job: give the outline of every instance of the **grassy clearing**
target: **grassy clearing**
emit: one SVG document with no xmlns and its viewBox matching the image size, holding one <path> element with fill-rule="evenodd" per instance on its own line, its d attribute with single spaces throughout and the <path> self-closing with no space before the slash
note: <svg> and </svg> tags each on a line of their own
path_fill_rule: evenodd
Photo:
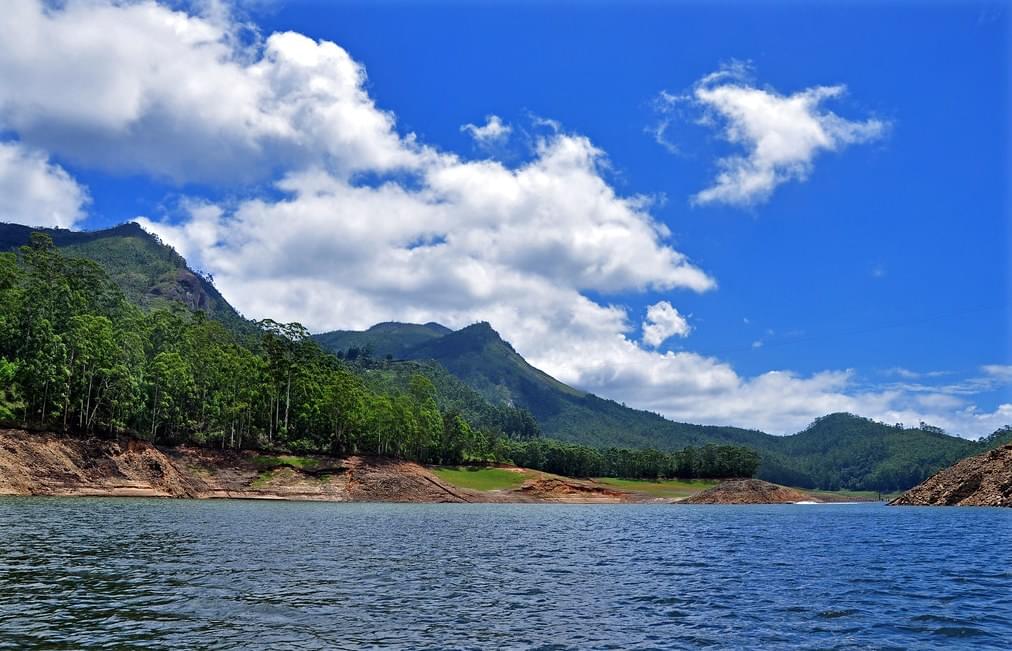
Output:
<svg viewBox="0 0 1012 651">
<path fill-rule="evenodd" d="M 257 455 L 253 460 L 255 465 L 260 469 L 268 469 L 283 465 L 288 465 L 303 470 L 316 470 L 319 466 L 319 460 L 309 457 L 303 457 L 291 455 Z"/>
<path fill-rule="evenodd" d="M 518 487 L 531 476 L 528 471 L 518 472 L 496 467 L 460 467 L 438 466 L 431 469 L 441 480 L 461 488 L 484 491 L 501 490 L 508 490 Z"/>
<path fill-rule="evenodd" d="M 618 489 L 643 493 L 656 497 L 669 498 L 678 498 L 687 497 L 713 486 L 718 482 L 714 480 L 644 480 L 609 478 L 597 478 L 596 481 L 607 486 Z"/>
</svg>

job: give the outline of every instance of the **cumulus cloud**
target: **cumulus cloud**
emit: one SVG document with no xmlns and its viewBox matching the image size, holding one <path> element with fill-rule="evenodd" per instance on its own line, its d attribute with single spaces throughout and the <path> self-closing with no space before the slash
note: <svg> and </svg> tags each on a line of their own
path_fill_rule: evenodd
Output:
<svg viewBox="0 0 1012 651">
<path fill-rule="evenodd" d="M 190 217 L 179 223 L 140 220 L 195 263 L 214 273 L 217 284 L 249 314 L 275 314 L 304 321 L 316 329 L 366 326 L 383 319 L 440 320 L 456 326 L 486 318 L 531 354 L 561 338 L 614 337 L 629 329 L 625 309 L 597 304 L 582 293 L 587 290 L 606 292 L 683 289 L 700 292 L 714 288 L 714 280 L 665 242 L 666 231 L 650 217 L 641 198 L 619 197 L 598 173 L 600 154 L 586 138 L 562 134 L 540 142 L 535 160 L 514 169 L 492 161 L 468 162 L 445 156 L 409 186 L 392 181 L 378 185 L 356 185 L 318 169 L 289 174 L 277 185 L 283 200 L 250 199 L 230 209 L 199 203 L 189 206 Z"/>
<path fill-rule="evenodd" d="M 661 301 L 648 307 L 646 317 L 642 325 L 643 334 L 642 339 L 644 343 L 655 348 L 660 346 L 666 340 L 673 336 L 685 337 L 691 332 L 691 327 L 686 319 L 667 301 Z"/>
<path fill-rule="evenodd" d="M 512 131 L 512 127 L 510 125 L 503 123 L 500 117 L 496 115 L 490 115 L 486 117 L 486 124 L 481 126 L 470 124 L 466 124 L 461 127 L 461 131 L 470 134 L 473 139 L 480 145 L 488 145 L 500 143 L 506 140 Z"/>
<path fill-rule="evenodd" d="M 874 417 L 933 412 L 895 388 L 863 389 L 852 371 L 830 371 L 804 376 L 781 370 L 744 378 L 724 361 L 690 352 L 658 352 L 642 347 L 626 307 L 608 301 L 627 292 L 711 291 L 717 282 L 674 246 L 667 228 L 653 218 L 651 198 L 618 193 L 605 176 L 606 156 L 591 141 L 552 122 L 527 161 L 513 166 L 495 160 L 469 161 L 398 133 L 394 116 L 374 104 L 366 89 L 366 70 L 338 45 L 292 33 L 273 34 L 245 45 L 221 5 L 202 17 L 150 2 L 74 1 L 46 8 L 35 0 L 10 0 L 0 21 L 0 126 L 26 143 L 96 167 L 216 186 L 258 180 L 219 204 L 195 197 L 182 202 L 182 218 L 138 220 L 215 278 L 217 284 L 244 314 L 302 321 L 315 330 L 365 327 L 382 320 L 439 321 L 455 328 L 486 319 L 535 365 L 573 385 L 684 421 L 753 426 L 780 433 L 794 431 L 826 412 L 846 410 Z M 776 146 L 752 133 L 798 134 L 787 125 L 749 131 L 750 120 L 728 117 L 759 161 L 779 174 L 805 165 L 803 154 L 833 148 L 815 136 L 806 147 Z M 864 136 L 817 109 L 827 93 L 816 90 L 809 100 L 766 94 L 813 121 L 837 147 Z M 645 344 L 688 332 L 688 325 L 669 302 L 654 303 L 642 335 Z M 982 427 L 1001 415 L 978 413 L 968 403 L 952 421 Z M 711 80 L 700 88 L 734 90 L 733 84 Z M 492 118 L 477 130 L 508 128 Z M 732 93 L 712 106 L 736 106 Z"/>
<path fill-rule="evenodd" d="M 822 152 L 838 151 L 852 144 L 868 142 L 882 137 L 888 126 L 886 122 L 873 118 L 861 121 L 846 120 L 821 106 L 827 101 L 841 96 L 847 91 L 844 85 L 816 86 L 786 96 L 771 89 L 756 87 L 750 80 L 750 69 L 737 62 L 699 80 L 687 97 L 662 93 L 658 100 L 664 112 L 688 102 L 704 112 L 700 123 L 715 128 L 726 141 L 743 149 L 743 153 L 728 156 L 717 161 L 720 170 L 712 186 L 694 195 L 693 201 L 698 204 L 721 203 L 746 206 L 767 201 L 778 185 L 792 180 L 804 181 L 812 171 L 815 158 Z M 659 134 L 664 135 L 669 123 L 662 120 Z"/>
<path fill-rule="evenodd" d="M 142 171 L 181 182 L 253 181 L 275 170 L 321 163 L 343 176 L 362 171 L 386 171 L 417 167 L 425 157 L 424 149 L 413 144 L 413 136 L 400 137 L 394 130 L 393 115 L 377 109 L 364 89 L 365 69 L 334 43 L 318 42 L 293 32 L 275 33 L 258 45 L 244 48 L 236 42 L 236 25 L 226 22 L 227 12 L 215 10 L 206 18 L 172 10 L 153 2 L 111 2 L 71 0 L 58 10 L 36 0 L 8 0 L 0 26 L 0 126 L 17 132 L 23 141 L 79 162 L 119 171 Z"/>
<path fill-rule="evenodd" d="M 45 153 L 25 147 L 17 142 L 0 142 L 0 222 L 17 223 L 26 225 L 69 228 L 85 216 L 85 207 L 89 201 L 88 191 L 76 182 L 63 168 L 50 162 Z"/>
</svg>

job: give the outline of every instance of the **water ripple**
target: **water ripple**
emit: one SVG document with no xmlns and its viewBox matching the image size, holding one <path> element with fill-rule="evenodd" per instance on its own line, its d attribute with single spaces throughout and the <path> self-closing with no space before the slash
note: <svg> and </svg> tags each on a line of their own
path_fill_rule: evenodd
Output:
<svg viewBox="0 0 1012 651">
<path fill-rule="evenodd" d="M 990 509 L 921 509 L 858 505 L 744 507 L 521 505 L 387 505 L 34 498 L 0 499 L 0 649 L 163 648 L 279 649 L 782 649 L 1000 649 L 1012 636 L 1012 511 Z"/>
</svg>

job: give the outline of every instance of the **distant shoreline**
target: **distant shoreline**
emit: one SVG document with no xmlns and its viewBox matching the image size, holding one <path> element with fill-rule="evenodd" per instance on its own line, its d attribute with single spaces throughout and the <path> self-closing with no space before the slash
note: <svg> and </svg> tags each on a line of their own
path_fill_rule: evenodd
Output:
<svg viewBox="0 0 1012 651">
<path fill-rule="evenodd" d="M 747 479 L 750 490 L 738 495 L 733 489 L 741 479 L 722 483 L 684 482 L 686 494 L 668 493 L 664 482 L 574 479 L 521 468 L 474 468 L 475 476 L 497 473 L 508 481 L 473 489 L 453 482 L 454 472 L 402 460 L 355 456 L 341 459 L 323 456 L 302 457 L 182 446 L 173 448 L 158 447 L 140 439 L 124 436 L 108 439 L 9 429 L 0 431 L 0 496 L 129 497 L 354 502 L 444 503 L 553 503 L 598 504 L 693 503 L 715 491 L 718 501 L 702 502 L 728 504 L 860 501 L 848 496 L 837 499 Z M 763 502 L 763 489 L 772 501 Z"/>
</svg>

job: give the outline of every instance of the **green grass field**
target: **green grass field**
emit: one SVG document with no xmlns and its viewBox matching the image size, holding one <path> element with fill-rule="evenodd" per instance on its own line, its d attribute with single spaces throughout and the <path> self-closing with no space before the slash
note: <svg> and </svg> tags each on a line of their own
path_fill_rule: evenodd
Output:
<svg viewBox="0 0 1012 651">
<path fill-rule="evenodd" d="M 456 467 L 440 466 L 431 469 L 441 480 L 461 488 L 484 491 L 501 490 L 506 490 L 518 487 L 531 476 L 528 471 L 518 472 L 496 467 Z"/>
<path fill-rule="evenodd" d="M 255 465 L 261 469 L 268 469 L 276 467 L 280 465 L 288 465 L 303 470 L 315 470 L 319 465 L 319 461 L 313 458 L 288 455 L 257 455 L 253 460 Z"/>
<path fill-rule="evenodd" d="M 618 489 L 644 493 L 655 497 L 672 498 L 688 497 L 718 483 L 713 480 L 640 480 L 609 478 L 597 478 L 596 482 Z"/>
</svg>

